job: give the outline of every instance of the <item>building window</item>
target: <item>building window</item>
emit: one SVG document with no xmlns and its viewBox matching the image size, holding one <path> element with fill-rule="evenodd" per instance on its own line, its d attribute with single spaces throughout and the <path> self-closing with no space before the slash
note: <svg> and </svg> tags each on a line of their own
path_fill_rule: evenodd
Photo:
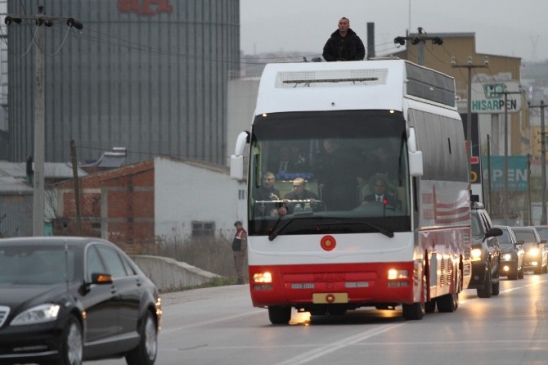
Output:
<svg viewBox="0 0 548 365">
<path fill-rule="evenodd" d="M 204 237 L 208 236 L 210 237 L 214 236 L 215 227 L 215 223 L 213 222 L 198 222 L 194 221 L 193 223 L 192 221 L 192 236 L 195 237 Z"/>
</svg>

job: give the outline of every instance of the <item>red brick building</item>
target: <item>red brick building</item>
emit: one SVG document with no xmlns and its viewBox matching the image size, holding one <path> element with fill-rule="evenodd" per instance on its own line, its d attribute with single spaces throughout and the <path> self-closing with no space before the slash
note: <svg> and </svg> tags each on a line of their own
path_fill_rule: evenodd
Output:
<svg viewBox="0 0 548 365">
<path fill-rule="evenodd" d="M 98 173 L 79 179 L 79 200 L 82 231 L 83 235 L 106 238 L 118 244 L 146 244 L 154 241 L 154 161 L 151 160 L 113 170 Z M 57 192 L 56 213 L 58 217 L 54 226 L 54 235 L 73 235 L 78 234 L 76 201 L 73 181 L 69 180 L 56 185 Z"/>
</svg>

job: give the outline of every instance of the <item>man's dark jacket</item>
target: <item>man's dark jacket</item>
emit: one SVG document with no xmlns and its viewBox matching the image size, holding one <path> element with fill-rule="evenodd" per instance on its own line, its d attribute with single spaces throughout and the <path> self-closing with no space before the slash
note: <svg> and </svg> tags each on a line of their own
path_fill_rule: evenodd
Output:
<svg viewBox="0 0 548 365">
<path fill-rule="evenodd" d="M 333 33 L 326 43 L 323 50 L 323 56 L 326 61 L 342 61 L 363 60 L 365 56 L 365 48 L 360 38 L 353 30 L 349 28 L 345 37 L 340 36 L 339 29 Z"/>
</svg>

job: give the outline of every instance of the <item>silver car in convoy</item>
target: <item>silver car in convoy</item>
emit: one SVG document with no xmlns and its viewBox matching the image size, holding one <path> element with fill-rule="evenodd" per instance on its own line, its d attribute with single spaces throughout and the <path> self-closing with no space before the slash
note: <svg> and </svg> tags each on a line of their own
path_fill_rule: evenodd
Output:
<svg viewBox="0 0 548 365">
<path fill-rule="evenodd" d="M 498 239 L 501 250 L 500 272 L 500 276 L 505 276 L 510 280 L 522 279 L 524 277 L 523 262 L 524 256 L 523 241 L 518 241 L 511 227 L 502 225 L 496 226 L 501 229 L 503 233 Z"/>
<path fill-rule="evenodd" d="M 524 270 L 533 270 L 535 274 L 542 274 L 547 272 L 548 266 L 548 255 L 545 247 L 547 241 L 542 239 L 534 226 L 527 226 L 523 227 L 511 227 L 519 241 L 523 241 L 523 248 L 525 252 L 524 259 Z"/>
</svg>

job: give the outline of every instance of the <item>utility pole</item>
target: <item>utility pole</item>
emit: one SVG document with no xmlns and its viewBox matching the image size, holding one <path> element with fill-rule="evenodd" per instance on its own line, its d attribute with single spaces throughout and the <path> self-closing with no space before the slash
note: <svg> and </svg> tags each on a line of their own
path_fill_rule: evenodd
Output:
<svg viewBox="0 0 548 365">
<path fill-rule="evenodd" d="M 471 77 L 471 70 L 474 68 L 487 68 L 489 63 L 488 57 L 485 55 L 483 64 L 473 64 L 472 56 L 468 56 L 468 60 L 466 65 L 461 65 L 457 64 L 455 57 L 451 57 L 451 68 L 468 68 L 468 78 L 467 101 L 467 153 L 469 168 L 469 174 L 473 173 L 472 172 L 472 161 L 471 163 L 472 155 L 472 148 L 471 133 L 472 129 L 471 112 L 471 86 L 472 82 Z M 471 192 L 471 183 L 468 190 Z"/>
<path fill-rule="evenodd" d="M 503 207 L 504 225 L 508 225 L 508 199 L 509 201 L 508 192 L 508 139 L 509 135 L 508 130 L 508 112 L 507 99 L 509 94 L 521 94 L 521 91 L 501 91 L 500 94 L 504 94 L 505 117 L 504 130 L 504 169 L 503 171 L 504 175 L 503 198 Z"/>
<path fill-rule="evenodd" d="M 399 36 L 394 39 L 394 44 L 404 46 L 406 41 L 410 41 L 412 45 L 418 45 L 419 49 L 418 54 L 418 64 L 424 66 L 425 63 L 424 58 L 424 44 L 426 40 L 431 40 L 433 45 L 443 45 L 443 40 L 439 37 L 434 37 L 428 36 L 422 27 L 418 27 L 418 34 L 411 36 Z"/>
<path fill-rule="evenodd" d="M 539 105 L 530 105 L 529 103 L 529 108 L 540 108 L 541 112 L 541 154 L 542 194 L 542 211 L 540 225 L 547 225 L 547 203 L 546 180 L 546 144 L 545 125 L 545 121 L 544 117 L 545 115 L 544 110 L 547 105 L 544 104 L 544 100 L 541 100 Z M 533 224 L 531 221 L 531 225 Z"/>
<path fill-rule="evenodd" d="M 43 26 L 51 27 L 55 21 L 66 21 L 68 26 L 81 30 L 84 26 L 73 18 L 51 17 L 44 15 L 44 7 L 40 5 L 36 16 L 16 15 L 7 15 L 4 22 L 8 26 L 13 23 L 19 24 L 24 20 L 32 20 L 36 23 L 35 38 L 35 43 L 37 47 L 35 53 L 35 105 L 34 138 L 34 180 L 33 185 L 34 189 L 33 196 L 33 236 L 42 236 L 44 232 L 45 192 L 44 186 L 45 142 L 45 99 L 44 86 L 45 78 L 44 55 L 45 47 Z"/>
</svg>

